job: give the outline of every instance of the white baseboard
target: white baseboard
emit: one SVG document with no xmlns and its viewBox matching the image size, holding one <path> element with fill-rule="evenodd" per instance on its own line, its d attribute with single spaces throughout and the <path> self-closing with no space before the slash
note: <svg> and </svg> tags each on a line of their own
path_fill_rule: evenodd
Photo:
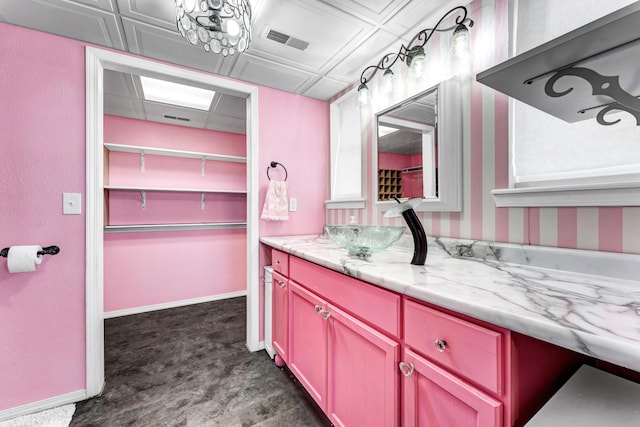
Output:
<svg viewBox="0 0 640 427">
<path fill-rule="evenodd" d="M 81 401 L 87 398 L 86 390 L 83 389 L 65 394 L 20 406 L 0 411 L 0 421 L 4 421 L 21 416 L 30 414 Z"/>
<path fill-rule="evenodd" d="M 104 319 L 112 318 L 148 312 L 153 311 L 179 307 L 189 305 L 215 301 L 224 299 L 228 299 L 247 295 L 247 290 L 229 293 L 183 300 L 153 305 L 132 308 L 107 312 L 103 314 Z"/>
<path fill-rule="evenodd" d="M 264 343 L 264 341 L 259 341 L 261 342 L 258 342 L 257 346 L 252 348 L 247 343 L 246 345 L 247 349 L 251 352 L 255 352 L 266 349 L 265 348 Z"/>
</svg>

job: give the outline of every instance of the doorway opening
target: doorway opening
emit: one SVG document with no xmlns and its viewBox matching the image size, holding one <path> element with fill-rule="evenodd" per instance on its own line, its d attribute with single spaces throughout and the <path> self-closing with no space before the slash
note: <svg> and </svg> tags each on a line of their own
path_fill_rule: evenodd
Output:
<svg viewBox="0 0 640 427">
<path fill-rule="evenodd" d="M 257 174 L 258 148 L 258 91 L 257 87 L 207 74 L 141 58 L 95 48 L 87 47 L 86 52 L 86 339 L 86 378 L 87 398 L 97 395 L 101 392 L 104 382 L 104 251 L 104 154 L 103 150 L 104 78 L 105 70 L 144 76 L 218 91 L 246 99 L 246 159 L 247 205 L 246 220 L 247 296 L 246 345 L 250 351 L 260 350 L 259 336 L 258 207 L 258 178 Z"/>
</svg>

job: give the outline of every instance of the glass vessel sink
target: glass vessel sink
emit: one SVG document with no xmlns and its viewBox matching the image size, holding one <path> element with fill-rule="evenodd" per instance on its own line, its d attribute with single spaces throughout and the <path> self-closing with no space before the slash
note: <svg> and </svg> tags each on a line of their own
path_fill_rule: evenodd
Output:
<svg viewBox="0 0 640 427">
<path fill-rule="evenodd" d="M 349 254 L 364 257 L 368 257 L 372 254 L 383 250 L 387 248 L 397 241 L 402 235 L 406 227 L 402 226 L 377 226 L 355 225 L 329 225 L 324 227 L 326 234 L 341 247 L 347 249 Z"/>
</svg>

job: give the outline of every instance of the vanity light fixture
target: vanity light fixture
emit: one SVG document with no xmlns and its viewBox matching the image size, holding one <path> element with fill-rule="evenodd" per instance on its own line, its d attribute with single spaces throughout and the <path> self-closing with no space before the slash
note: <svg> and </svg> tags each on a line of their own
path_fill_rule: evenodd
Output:
<svg viewBox="0 0 640 427">
<path fill-rule="evenodd" d="M 187 39 L 194 46 L 201 44 L 206 52 L 210 52 L 226 56 L 244 52 L 248 47 L 251 41 L 251 8 L 249 0 L 175 0 L 176 6 L 176 17 L 177 27 L 181 35 Z"/>
<path fill-rule="evenodd" d="M 383 80 L 384 90 L 393 85 L 392 81 L 393 77 L 392 67 L 399 60 L 408 66 L 410 75 L 414 77 L 422 76 L 426 59 L 424 47 L 436 31 L 441 32 L 453 31 L 451 43 L 451 54 L 459 58 L 470 58 L 469 39 L 469 32 L 468 28 L 473 26 L 474 21 L 467 17 L 467 9 L 463 6 L 457 6 L 443 15 L 433 28 L 424 29 L 417 33 L 407 45 L 402 44 L 398 52 L 384 55 L 377 64 L 366 67 L 361 74 L 358 90 L 360 104 L 364 105 L 368 103 L 368 84 L 379 70 L 384 70 Z M 459 14 L 455 21 L 456 25 L 445 28 L 439 28 L 443 21 L 454 13 Z"/>
</svg>

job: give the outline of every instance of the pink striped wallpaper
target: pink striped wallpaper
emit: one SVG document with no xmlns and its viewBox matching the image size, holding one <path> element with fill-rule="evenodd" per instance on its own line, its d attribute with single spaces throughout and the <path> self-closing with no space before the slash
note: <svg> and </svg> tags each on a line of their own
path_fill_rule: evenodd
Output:
<svg viewBox="0 0 640 427">
<path fill-rule="evenodd" d="M 418 213 L 428 234 L 436 236 L 615 252 L 640 253 L 640 207 L 564 208 L 496 208 L 490 190 L 508 187 L 509 171 L 508 146 L 508 98 L 476 82 L 474 76 L 470 76 L 463 93 L 464 122 L 463 163 L 463 210 L 458 213 Z M 508 58 L 508 0 L 476 0 L 469 5 L 470 17 L 476 22 L 471 32 L 474 61 L 474 74 Z M 362 224 L 402 224 L 402 218 L 384 218 L 371 201 L 376 199 L 372 176 L 367 174 L 367 208 L 362 210 L 326 210 L 326 223 L 346 223 L 351 215 L 355 215 Z M 372 120 L 366 122 L 367 170 L 371 170 L 373 136 Z M 436 50 L 444 51 L 442 43 Z"/>
</svg>

